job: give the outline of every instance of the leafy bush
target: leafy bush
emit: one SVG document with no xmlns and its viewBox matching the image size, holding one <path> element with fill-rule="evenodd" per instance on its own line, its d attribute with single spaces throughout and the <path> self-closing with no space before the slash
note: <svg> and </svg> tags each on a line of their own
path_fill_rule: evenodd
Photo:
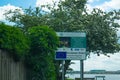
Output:
<svg viewBox="0 0 120 80">
<path fill-rule="evenodd" d="M 9 55 L 13 55 L 12 56 L 15 60 L 19 60 L 19 59 L 24 57 L 25 53 L 27 53 L 27 52 L 29 48 L 29 42 L 27 38 L 22 31 L 21 29 L 20 31 L 20 28 L 9 26 L 2 23 L 0 23 L 0 49 L 9 51 L 11 54 Z"/>
<path fill-rule="evenodd" d="M 25 65 L 28 65 L 27 68 L 30 68 L 31 71 L 30 72 L 32 76 L 32 80 L 56 80 L 55 67 L 54 61 L 55 49 L 57 49 L 59 39 L 58 41 L 58 38 L 54 30 L 46 26 L 40 26 L 29 28 L 28 31 L 27 30 L 25 34 L 20 28 L 16 27 L 9 26 L 2 23 L 0 23 L 0 49 L 8 51 L 12 57 L 16 60 L 20 60 L 20 59 L 25 57 L 25 59 L 24 59 L 27 64 Z M 29 66 L 31 67 L 28 67 Z"/>
<path fill-rule="evenodd" d="M 56 80 L 55 77 L 55 68 L 54 64 L 53 60 L 54 62 L 55 49 L 57 48 L 58 44 L 58 37 L 56 35 L 55 31 L 52 29 L 46 26 L 36 26 L 38 27 L 33 27 L 29 28 L 27 32 L 28 34 L 28 36 L 31 41 L 30 51 L 28 55 L 26 57 L 27 61 L 26 59 L 28 65 L 29 65 L 32 71 L 32 79 L 39 80 Z"/>
</svg>

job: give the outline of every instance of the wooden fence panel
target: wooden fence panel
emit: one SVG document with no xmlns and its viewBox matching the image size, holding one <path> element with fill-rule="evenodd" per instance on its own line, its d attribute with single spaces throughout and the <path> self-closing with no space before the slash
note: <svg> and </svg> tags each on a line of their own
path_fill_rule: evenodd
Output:
<svg viewBox="0 0 120 80">
<path fill-rule="evenodd" d="M 27 72 L 26 74 L 26 69 L 23 62 L 22 61 L 18 62 L 16 62 L 12 59 L 13 58 L 8 55 L 10 53 L 8 53 L 4 51 L 0 50 L 0 80 L 26 80 L 26 76 Z"/>
</svg>

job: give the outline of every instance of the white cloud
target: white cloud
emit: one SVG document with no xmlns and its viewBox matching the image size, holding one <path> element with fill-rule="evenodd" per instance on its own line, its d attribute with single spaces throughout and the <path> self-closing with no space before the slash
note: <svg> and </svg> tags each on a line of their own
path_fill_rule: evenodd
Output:
<svg viewBox="0 0 120 80">
<path fill-rule="evenodd" d="M 115 0 L 105 1 L 101 4 L 96 6 L 95 5 L 91 5 L 91 3 L 98 2 L 102 1 L 100 0 L 89 0 L 86 2 L 88 2 L 87 6 L 89 10 L 95 8 L 99 8 L 106 11 L 107 10 L 116 9 L 120 9 L 120 5 L 119 7 L 120 4 L 120 1 L 119 0 Z M 53 2 L 59 2 L 61 0 L 37 0 L 36 5 L 37 6 L 45 5 L 48 4 L 53 5 Z M 63 1 L 64 0 L 62 0 L 62 1 Z"/>
<path fill-rule="evenodd" d="M 86 2 L 91 3 L 92 3 L 96 1 L 100 1 L 98 0 L 89 0 Z"/>
<path fill-rule="evenodd" d="M 52 6 L 53 2 L 54 1 L 58 1 L 60 0 L 37 0 L 36 5 L 37 6 L 46 5 L 47 4 L 51 4 Z"/>
<path fill-rule="evenodd" d="M 36 5 L 38 7 L 42 5 L 47 5 L 48 4 L 52 6 L 53 6 L 54 2 L 55 2 L 57 5 L 60 0 L 42 0 L 37 0 Z M 50 11 L 46 8 L 44 8 L 45 11 Z M 63 0 L 61 0 L 61 1 L 65 1 Z M 57 7 L 57 6 L 56 5 L 56 7 Z"/>
<path fill-rule="evenodd" d="M 0 13 L 1 11 L 0 16 L 0 21 L 5 21 L 5 16 L 4 15 L 7 11 L 11 10 L 14 11 L 15 9 L 19 9 L 21 11 L 19 12 L 23 14 L 23 12 L 21 8 L 13 6 L 14 5 L 7 4 L 9 5 L 0 6 Z"/>
<path fill-rule="evenodd" d="M 105 11 L 113 9 L 120 9 L 120 5 L 119 7 L 120 4 L 120 1 L 119 0 L 115 0 L 105 1 L 101 4 L 99 5 L 91 5 L 91 3 L 98 2 L 98 3 L 102 0 L 88 0 L 88 2 L 87 0 L 88 4 L 86 4 L 89 10 L 92 10 L 94 8 L 99 8 Z M 53 5 L 53 1 L 54 2 L 58 3 L 60 0 L 37 0 L 36 4 L 37 8 L 39 6 L 48 4 Z M 49 10 L 45 8 L 44 8 L 44 10 Z M 61 0 L 63 1 L 65 0 Z"/>
<path fill-rule="evenodd" d="M 118 0 L 112 0 L 108 2 L 106 2 L 102 5 L 104 6 L 109 9 L 111 8 L 112 9 L 120 9 L 120 1 Z M 105 6 L 105 5 L 106 5 L 107 6 Z M 104 7 L 103 6 L 103 8 L 104 8 Z"/>
<path fill-rule="evenodd" d="M 93 3 L 95 1 L 93 0 L 88 0 L 88 3 Z"/>
<path fill-rule="evenodd" d="M 120 62 L 119 63 L 120 60 L 119 55 L 120 57 L 120 53 L 116 53 L 116 54 L 111 55 L 113 54 L 108 54 L 111 56 L 109 57 L 102 55 L 98 56 L 94 54 L 91 54 L 91 58 L 88 58 L 88 59 L 84 61 L 84 70 L 87 71 L 95 69 L 99 70 L 97 69 L 102 69 L 110 71 L 116 70 L 114 71 L 119 70 L 119 66 Z M 71 61 L 76 63 L 74 65 L 73 63 L 70 67 L 74 69 L 72 70 L 78 71 L 76 70 L 80 70 L 80 61 L 73 61 Z"/>
<path fill-rule="evenodd" d="M 45 5 L 50 4 L 48 5 L 53 5 L 53 0 L 37 0 L 36 5 L 36 7 L 40 7 L 41 5 Z M 46 11 L 50 11 L 46 8 L 42 8 Z"/>
<path fill-rule="evenodd" d="M 105 1 L 105 2 L 101 4 L 96 6 L 89 4 L 87 4 L 88 8 L 90 7 L 95 8 L 99 8 L 105 11 L 116 9 L 120 9 L 120 1 L 118 0 L 112 0 L 108 1 Z M 88 1 L 94 2 L 96 0 L 90 0 Z M 99 1 L 100 3 L 100 0 Z"/>
</svg>

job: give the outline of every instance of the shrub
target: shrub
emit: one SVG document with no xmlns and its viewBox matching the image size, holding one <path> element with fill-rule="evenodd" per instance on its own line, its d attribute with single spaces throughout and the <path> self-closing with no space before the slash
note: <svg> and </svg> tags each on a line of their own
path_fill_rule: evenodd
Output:
<svg viewBox="0 0 120 80">
<path fill-rule="evenodd" d="M 55 71 L 54 61 L 55 49 L 57 49 L 58 43 L 58 37 L 56 35 L 55 31 L 47 26 L 35 26 L 37 27 L 32 27 L 28 29 L 27 34 L 28 32 L 28 36 L 31 42 L 30 51 L 28 55 L 26 57 L 27 61 L 26 59 L 28 65 L 32 67 L 30 67 L 32 71 L 32 78 L 36 80 L 56 80 Z"/>
<path fill-rule="evenodd" d="M 27 38 L 24 34 L 20 28 L 16 27 L 9 26 L 2 23 L 0 23 L 0 49 L 5 50 L 10 52 L 10 56 L 11 54 L 15 61 L 16 59 L 16 61 L 19 60 L 21 58 L 23 58 L 29 49 L 29 42 Z"/>
</svg>

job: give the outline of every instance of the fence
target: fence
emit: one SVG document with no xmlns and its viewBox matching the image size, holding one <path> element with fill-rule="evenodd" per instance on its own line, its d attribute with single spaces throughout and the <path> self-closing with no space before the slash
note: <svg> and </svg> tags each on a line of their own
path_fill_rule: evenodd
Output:
<svg viewBox="0 0 120 80">
<path fill-rule="evenodd" d="M 26 70 L 22 61 L 18 62 L 16 62 L 13 60 L 14 59 L 10 57 L 7 52 L 0 50 L 0 80 L 26 80 Z"/>
</svg>

